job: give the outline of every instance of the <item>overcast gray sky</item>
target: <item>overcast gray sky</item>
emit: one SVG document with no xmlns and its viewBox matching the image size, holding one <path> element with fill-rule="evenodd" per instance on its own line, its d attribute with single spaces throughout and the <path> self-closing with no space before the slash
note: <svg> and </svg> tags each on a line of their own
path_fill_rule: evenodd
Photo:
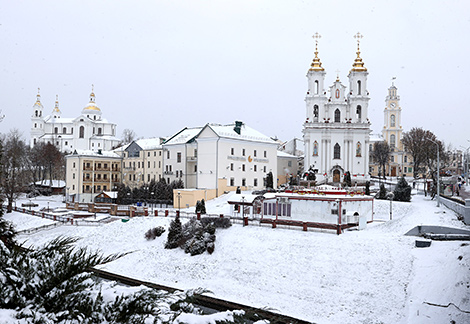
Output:
<svg viewBox="0 0 470 324">
<path fill-rule="evenodd" d="M 374 134 L 383 128 L 384 101 L 393 76 L 401 98 L 403 128 L 420 127 L 431 130 L 441 139 L 457 148 L 462 145 L 468 148 L 470 113 L 469 105 L 470 83 L 470 0 L 378 1 L 304 1 L 246 0 L 230 1 L 216 0 L 118 1 L 20 1 L 0 0 L 0 108 L 6 116 L 0 127 L 2 133 L 17 127 L 29 141 L 30 118 L 38 86 L 47 115 L 51 112 L 58 93 L 62 117 L 77 117 L 88 102 L 92 83 L 95 87 L 96 101 L 106 119 L 117 124 L 119 138 L 125 128 L 133 129 L 139 137 L 169 136 L 186 126 L 202 126 L 208 122 L 227 124 L 239 119 L 265 134 L 287 140 L 295 136 L 300 137 L 305 114 L 306 73 L 312 60 L 315 45 L 311 36 L 318 31 L 322 36 L 319 45 L 319 56 L 327 72 L 326 85 L 330 86 L 335 79 L 337 69 L 342 83 L 348 85 L 347 75 L 356 55 L 355 33 L 362 32 L 361 55 L 369 72 L 368 87 L 370 94 L 369 116 Z"/>
</svg>

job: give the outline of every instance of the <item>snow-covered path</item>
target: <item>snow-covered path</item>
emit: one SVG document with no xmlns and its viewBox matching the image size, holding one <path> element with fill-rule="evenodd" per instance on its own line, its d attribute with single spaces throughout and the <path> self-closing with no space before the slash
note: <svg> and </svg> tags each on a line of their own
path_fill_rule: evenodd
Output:
<svg viewBox="0 0 470 324">
<path fill-rule="evenodd" d="M 191 257 L 179 249 L 166 251 L 163 247 L 167 233 L 153 241 L 145 241 L 144 234 L 148 229 L 159 225 L 168 226 L 171 219 L 160 217 L 135 218 L 126 223 L 115 222 L 99 227 L 80 227 L 64 226 L 21 238 L 27 240 L 29 244 L 41 244 L 59 235 L 81 236 L 80 244 L 102 250 L 105 254 L 134 251 L 121 259 L 104 266 L 106 270 L 183 289 L 201 287 L 209 289 L 218 297 L 259 307 L 269 307 L 286 314 L 319 323 L 432 323 L 448 322 L 452 319 L 470 321 L 470 316 L 453 308 L 443 308 L 427 305 L 422 302 L 443 303 L 453 302 L 465 310 L 470 310 L 468 295 L 470 255 L 468 246 L 461 246 L 461 242 L 434 242 L 428 249 L 415 249 L 414 244 L 416 238 L 402 235 L 418 224 L 439 225 L 468 228 L 458 221 L 454 213 L 443 207 L 437 208 L 434 202 L 422 196 L 414 196 L 412 203 L 393 202 L 393 221 L 370 223 L 365 231 L 347 231 L 340 236 L 327 232 L 308 232 L 278 228 L 235 225 L 226 230 L 218 229 L 215 253 Z M 389 201 L 375 201 L 375 219 L 389 220 Z M 218 213 L 225 205 L 222 200 L 207 203 L 209 213 Z"/>
</svg>

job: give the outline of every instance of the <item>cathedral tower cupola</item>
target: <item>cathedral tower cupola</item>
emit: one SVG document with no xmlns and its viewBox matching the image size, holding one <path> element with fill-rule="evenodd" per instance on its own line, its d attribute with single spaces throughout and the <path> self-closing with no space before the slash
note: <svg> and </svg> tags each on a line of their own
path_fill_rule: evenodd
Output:
<svg viewBox="0 0 470 324">
<path fill-rule="evenodd" d="M 324 71 L 324 69 L 322 66 L 322 64 L 319 57 L 318 56 L 318 39 L 322 38 L 321 37 L 321 35 L 317 33 L 314 33 L 316 34 L 312 37 L 315 39 L 315 53 L 314 51 L 315 56 L 311 64 L 309 71 Z"/>
<path fill-rule="evenodd" d="M 368 70 L 365 67 L 361 57 L 360 56 L 360 39 L 364 38 L 363 37 L 363 35 L 358 32 L 354 37 L 357 41 L 357 53 L 356 51 L 357 56 L 353 64 L 353 67 L 351 71 L 360 72 L 365 72 Z"/>
<path fill-rule="evenodd" d="M 86 105 L 82 111 L 82 114 L 87 116 L 89 118 L 94 120 L 98 120 L 101 119 L 101 112 L 100 108 L 96 105 L 95 100 L 94 87 L 92 84 L 92 91 L 90 95 L 90 100 L 88 104 Z"/>
<path fill-rule="evenodd" d="M 52 114 L 53 118 L 60 118 L 61 114 L 61 112 L 59 108 L 59 106 L 58 95 L 56 95 L 55 107 L 54 108 Z"/>
<path fill-rule="evenodd" d="M 40 89 L 38 88 L 37 98 L 35 103 L 33 106 L 34 112 L 32 117 L 42 117 L 42 114 L 43 106 L 40 100 L 41 96 L 40 95 Z"/>
</svg>

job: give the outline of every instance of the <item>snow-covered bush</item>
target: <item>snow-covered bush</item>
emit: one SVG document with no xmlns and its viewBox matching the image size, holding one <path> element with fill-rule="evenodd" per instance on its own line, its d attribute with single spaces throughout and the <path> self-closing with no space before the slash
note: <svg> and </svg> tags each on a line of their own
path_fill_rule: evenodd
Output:
<svg viewBox="0 0 470 324">
<path fill-rule="evenodd" d="M 2 217 L 0 215 L 0 241 L 4 244 L 9 248 L 13 247 L 14 244 L 16 244 L 14 237 L 16 236 L 16 232 L 12 223 L 6 220 Z M 1 210 L 1 205 L 0 208 Z"/>
<path fill-rule="evenodd" d="M 148 230 L 145 234 L 145 238 L 148 240 L 153 240 L 157 237 L 159 237 L 165 232 L 165 228 L 163 226 L 159 226 Z"/>
<path fill-rule="evenodd" d="M 212 224 L 215 228 L 228 228 L 232 225 L 230 221 L 230 219 L 223 217 L 225 218 L 215 218 L 203 217 L 202 219 L 201 217 L 201 222 L 205 228 L 206 226 L 207 228 L 208 224 Z"/>
</svg>

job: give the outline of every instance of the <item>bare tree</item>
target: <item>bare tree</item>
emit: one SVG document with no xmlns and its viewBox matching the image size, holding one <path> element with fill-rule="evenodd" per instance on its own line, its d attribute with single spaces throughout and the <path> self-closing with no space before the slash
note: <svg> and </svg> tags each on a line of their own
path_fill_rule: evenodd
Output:
<svg viewBox="0 0 470 324">
<path fill-rule="evenodd" d="M 133 130 L 129 129 L 124 129 L 123 131 L 121 145 L 129 144 L 130 143 L 135 140 L 136 136 L 136 134 Z"/>
<path fill-rule="evenodd" d="M 380 142 L 375 142 L 374 144 L 372 156 L 377 163 L 378 163 L 382 170 L 382 175 L 385 180 L 385 167 L 388 162 L 389 162 L 390 156 L 390 148 L 387 142 L 386 141 L 382 141 Z"/>
<path fill-rule="evenodd" d="M 2 170 L 1 171 L 2 176 L 0 180 L 1 181 L 2 193 L 7 200 L 8 203 L 7 208 L 7 212 L 12 212 L 13 203 L 21 192 L 23 192 L 25 188 L 30 182 L 30 175 L 26 167 L 28 161 L 26 151 L 27 151 L 25 143 L 22 139 L 18 130 L 11 130 L 7 136 L 1 139 L 3 147 L 3 153 L 1 165 Z"/>
<path fill-rule="evenodd" d="M 408 132 L 404 132 L 402 142 L 407 152 L 411 153 L 413 159 L 413 163 L 414 167 L 413 174 L 414 178 L 417 178 L 420 172 L 424 175 L 426 169 L 422 166 L 425 166 L 429 155 L 428 148 L 435 145 L 431 140 L 436 141 L 436 136 L 431 132 L 427 130 L 420 128 L 413 128 Z"/>
</svg>

